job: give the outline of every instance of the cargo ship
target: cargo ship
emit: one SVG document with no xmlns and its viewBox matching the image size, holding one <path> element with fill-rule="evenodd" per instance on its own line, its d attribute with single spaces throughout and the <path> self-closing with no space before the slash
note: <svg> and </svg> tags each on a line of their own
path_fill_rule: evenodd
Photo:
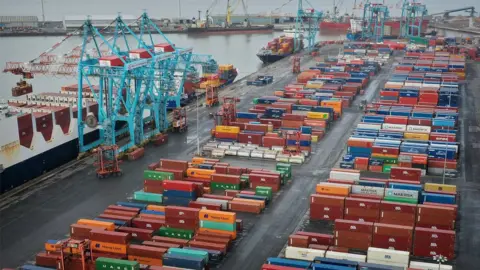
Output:
<svg viewBox="0 0 480 270">
<path fill-rule="evenodd" d="M 300 33 L 299 38 L 295 38 L 293 32 L 293 35 L 290 31 L 286 30 L 285 35 L 274 39 L 270 42 L 257 53 L 257 57 L 264 63 L 267 64 L 275 62 L 280 60 L 301 50 L 304 48 L 303 37 Z"/>
<path fill-rule="evenodd" d="M 53 93 L 27 94 L 25 99 L 16 99 L 4 100 L 0 105 L 0 128 L 2 132 L 0 139 L 0 194 L 19 186 L 47 172 L 57 168 L 77 158 L 79 154 L 77 119 L 77 85 L 62 86 L 61 92 Z M 89 89 L 84 89 L 84 106 L 82 113 L 84 118 L 90 114 L 97 116 L 98 110 L 98 105 Z M 218 70 L 218 86 L 222 87 L 232 83 L 238 75 L 237 70 L 231 65 L 220 65 L 220 67 L 227 66 L 232 68 L 228 71 Z M 85 127 L 84 141 L 88 144 L 98 139 L 99 133 L 98 128 Z M 194 95 L 200 84 L 195 80 L 190 78 L 184 83 L 186 92 Z M 182 105 L 188 104 L 193 98 L 185 100 Z M 23 87 L 32 87 L 28 84 L 19 83 Z"/>
</svg>

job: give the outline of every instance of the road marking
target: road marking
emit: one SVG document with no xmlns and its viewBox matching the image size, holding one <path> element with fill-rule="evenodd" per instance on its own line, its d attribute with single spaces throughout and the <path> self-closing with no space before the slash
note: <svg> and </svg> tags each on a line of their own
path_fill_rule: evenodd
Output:
<svg viewBox="0 0 480 270">
<path fill-rule="evenodd" d="M 469 132 L 471 133 L 480 132 L 480 127 L 478 126 L 469 126 Z"/>
</svg>

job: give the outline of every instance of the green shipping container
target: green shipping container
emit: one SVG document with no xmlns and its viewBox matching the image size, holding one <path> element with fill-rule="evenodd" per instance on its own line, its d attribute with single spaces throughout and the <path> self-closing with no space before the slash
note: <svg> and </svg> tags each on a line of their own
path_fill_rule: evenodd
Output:
<svg viewBox="0 0 480 270">
<path fill-rule="evenodd" d="M 190 249 L 174 248 L 169 248 L 168 250 L 168 254 L 172 254 L 184 256 L 189 257 L 193 257 L 200 258 L 204 259 L 206 263 L 208 263 L 209 253 L 205 251 L 195 250 Z"/>
<path fill-rule="evenodd" d="M 257 186 L 255 190 L 255 195 L 261 196 L 265 196 L 266 197 L 271 201 L 273 197 L 273 192 L 271 187 L 269 187 Z"/>
<path fill-rule="evenodd" d="M 249 175 L 247 174 L 242 174 L 240 178 L 241 181 L 244 182 L 248 183 L 249 181 Z"/>
<path fill-rule="evenodd" d="M 151 193 L 145 192 L 142 190 L 134 192 L 134 199 L 136 200 L 148 202 L 162 203 L 163 195 L 161 194 Z"/>
<path fill-rule="evenodd" d="M 253 104 L 258 104 L 258 98 L 255 98 L 252 100 Z"/>
<path fill-rule="evenodd" d="M 108 258 L 100 257 L 96 259 L 95 265 L 95 269 L 98 270 L 104 270 L 102 269 L 110 270 L 114 269 L 129 270 L 138 270 L 140 269 L 140 265 L 138 262 L 134 261 L 123 260 Z"/>
<path fill-rule="evenodd" d="M 157 171 L 145 170 L 144 173 L 144 180 L 174 180 L 174 174 L 169 172 L 161 172 Z"/>
<path fill-rule="evenodd" d="M 291 164 L 287 163 L 277 163 L 276 166 L 276 170 L 278 171 L 282 171 L 286 173 L 286 175 L 287 179 L 291 179 L 292 175 L 292 168 Z"/>
<path fill-rule="evenodd" d="M 383 167 L 383 173 L 389 173 L 391 172 L 391 168 L 396 166 L 392 166 L 392 164 L 384 164 Z"/>
<path fill-rule="evenodd" d="M 214 190 L 224 190 L 228 189 L 233 190 L 240 190 L 240 184 L 231 184 L 223 183 L 211 182 L 210 185 L 211 189 Z"/>
<path fill-rule="evenodd" d="M 410 43 L 424 45 L 428 45 L 429 41 L 428 39 L 421 37 L 410 37 L 410 40 L 409 38 Z"/>
<path fill-rule="evenodd" d="M 374 157 L 375 159 L 379 159 L 384 161 L 384 164 L 398 164 L 398 160 L 397 158 L 381 157 Z"/>
<path fill-rule="evenodd" d="M 413 199 L 406 198 L 394 197 L 393 197 L 388 196 L 384 197 L 385 202 L 386 201 L 395 202 L 405 203 L 416 204 L 419 202 L 417 200 Z"/>
<path fill-rule="evenodd" d="M 212 221 L 200 220 L 200 228 L 215 229 L 217 230 L 228 231 L 232 232 L 236 230 L 236 223 L 230 223 L 216 222 Z"/>
<path fill-rule="evenodd" d="M 187 239 L 188 240 L 192 239 L 194 235 L 194 231 L 192 230 L 187 230 L 174 228 L 162 227 L 158 230 L 157 234 L 161 236 L 168 237 L 183 239 Z"/>
</svg>

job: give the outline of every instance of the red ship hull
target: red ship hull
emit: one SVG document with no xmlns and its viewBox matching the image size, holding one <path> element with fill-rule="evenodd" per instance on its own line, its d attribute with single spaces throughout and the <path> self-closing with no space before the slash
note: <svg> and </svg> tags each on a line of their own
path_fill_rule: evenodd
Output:
<svg viewBox="0 0 480 270">
<path fill-rule="evenodd" d="M 320 30 L 333 31 L 343 31 L 345 34 L 350 27 L 350 23 L 348 22 L 334 22 L 322 21 L 320 24 Z M 400 21 L 396 20 L 398 21 L 389 21 L 385 22 L 385 26 L 390 26 L 392 31 L 392 34 L 398 34 L 400 30 Z M 429 21 L 425 20 L 424 20 L 422 24 L 422 30 L 424 31 L 427 29 Z"/>
</svg>

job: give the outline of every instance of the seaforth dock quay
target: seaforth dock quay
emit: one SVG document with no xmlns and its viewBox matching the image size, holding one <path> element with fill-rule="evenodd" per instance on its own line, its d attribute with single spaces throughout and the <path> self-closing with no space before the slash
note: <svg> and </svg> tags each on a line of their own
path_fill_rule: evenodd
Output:
<svg viewBox="0 0 480 270">
<path fill-rule="evenodd" d="M 130 27 L 135 23 L 162 34 L 146 13 L 123 22 L 121 15 L 112 23 L 125 31 L 112 41 L 88 21 L 84 22 L 84 48 L 101 38 L 109 50 L 93 47 L 88 53 L 81 46 L 60 57 L 52 53 L 63 41 L 30 62 L 9 62 L 4 71 L 23 77 L 12 90 L 13 97 L 0 107 L 0 121 L 18 129 L 19 145 L 2 147 L 1 152 L 36 151 L 47 154 L 38 142 L 51 143 L 59 133 L 69 146 L 53 154 L 69 162 L 15 187 L 6 187 L 0 198 L 0 268 L 7 270 L 166 269 L 286 270 L 305 269 L 357 270 L 474 269 L 480 264 L 480 184 L 476 177 L 480 172 L 475 163 L 479 155 L 477 108 L 480 104 L 480 78 L 479 51 L 470 38 L 456 38 L 425 35 L 421 29 L 423 15 L 405 18 L 413 25 L 402 28 L 399 38 L 387 40 L 374 22 L 383 20 L 388 6 L 366 2 L 364 9 L 376 15 L 360 19 L 372 27 L 336 40 L 316 42 L 319 29 L 306 21 L 319 26 L 326 15 L 315 9 L 299 9 L 297 16 L 304 22 L 268 44 L 272 54 L 282 42 L 290 52 L 246 77 L 236 80 L 238 73 L 233 63 L 218 65 L 212 56 L 194 53 L 192 48 L 179 48 L 163 34 L 163 42 L 154 41 L 151 34 L 140 35 Z M 35 94 L 29 80 L 41 74 L 46 76 L 63 74 L 81 80 L 57 93 Z M 290 32 L 303 31 L 306 46 L 299 51 L 291 47 L 300 37 Z M 426 6 L 405 1 L 404 11 L 421 10 Z M 78 159 L 68 158 L 71 153 L 83 153 Z M 239 28 L 254 29 L 247 23 Z M 126 47 L 116 39 L 126 39 Z"/>
</svg>

